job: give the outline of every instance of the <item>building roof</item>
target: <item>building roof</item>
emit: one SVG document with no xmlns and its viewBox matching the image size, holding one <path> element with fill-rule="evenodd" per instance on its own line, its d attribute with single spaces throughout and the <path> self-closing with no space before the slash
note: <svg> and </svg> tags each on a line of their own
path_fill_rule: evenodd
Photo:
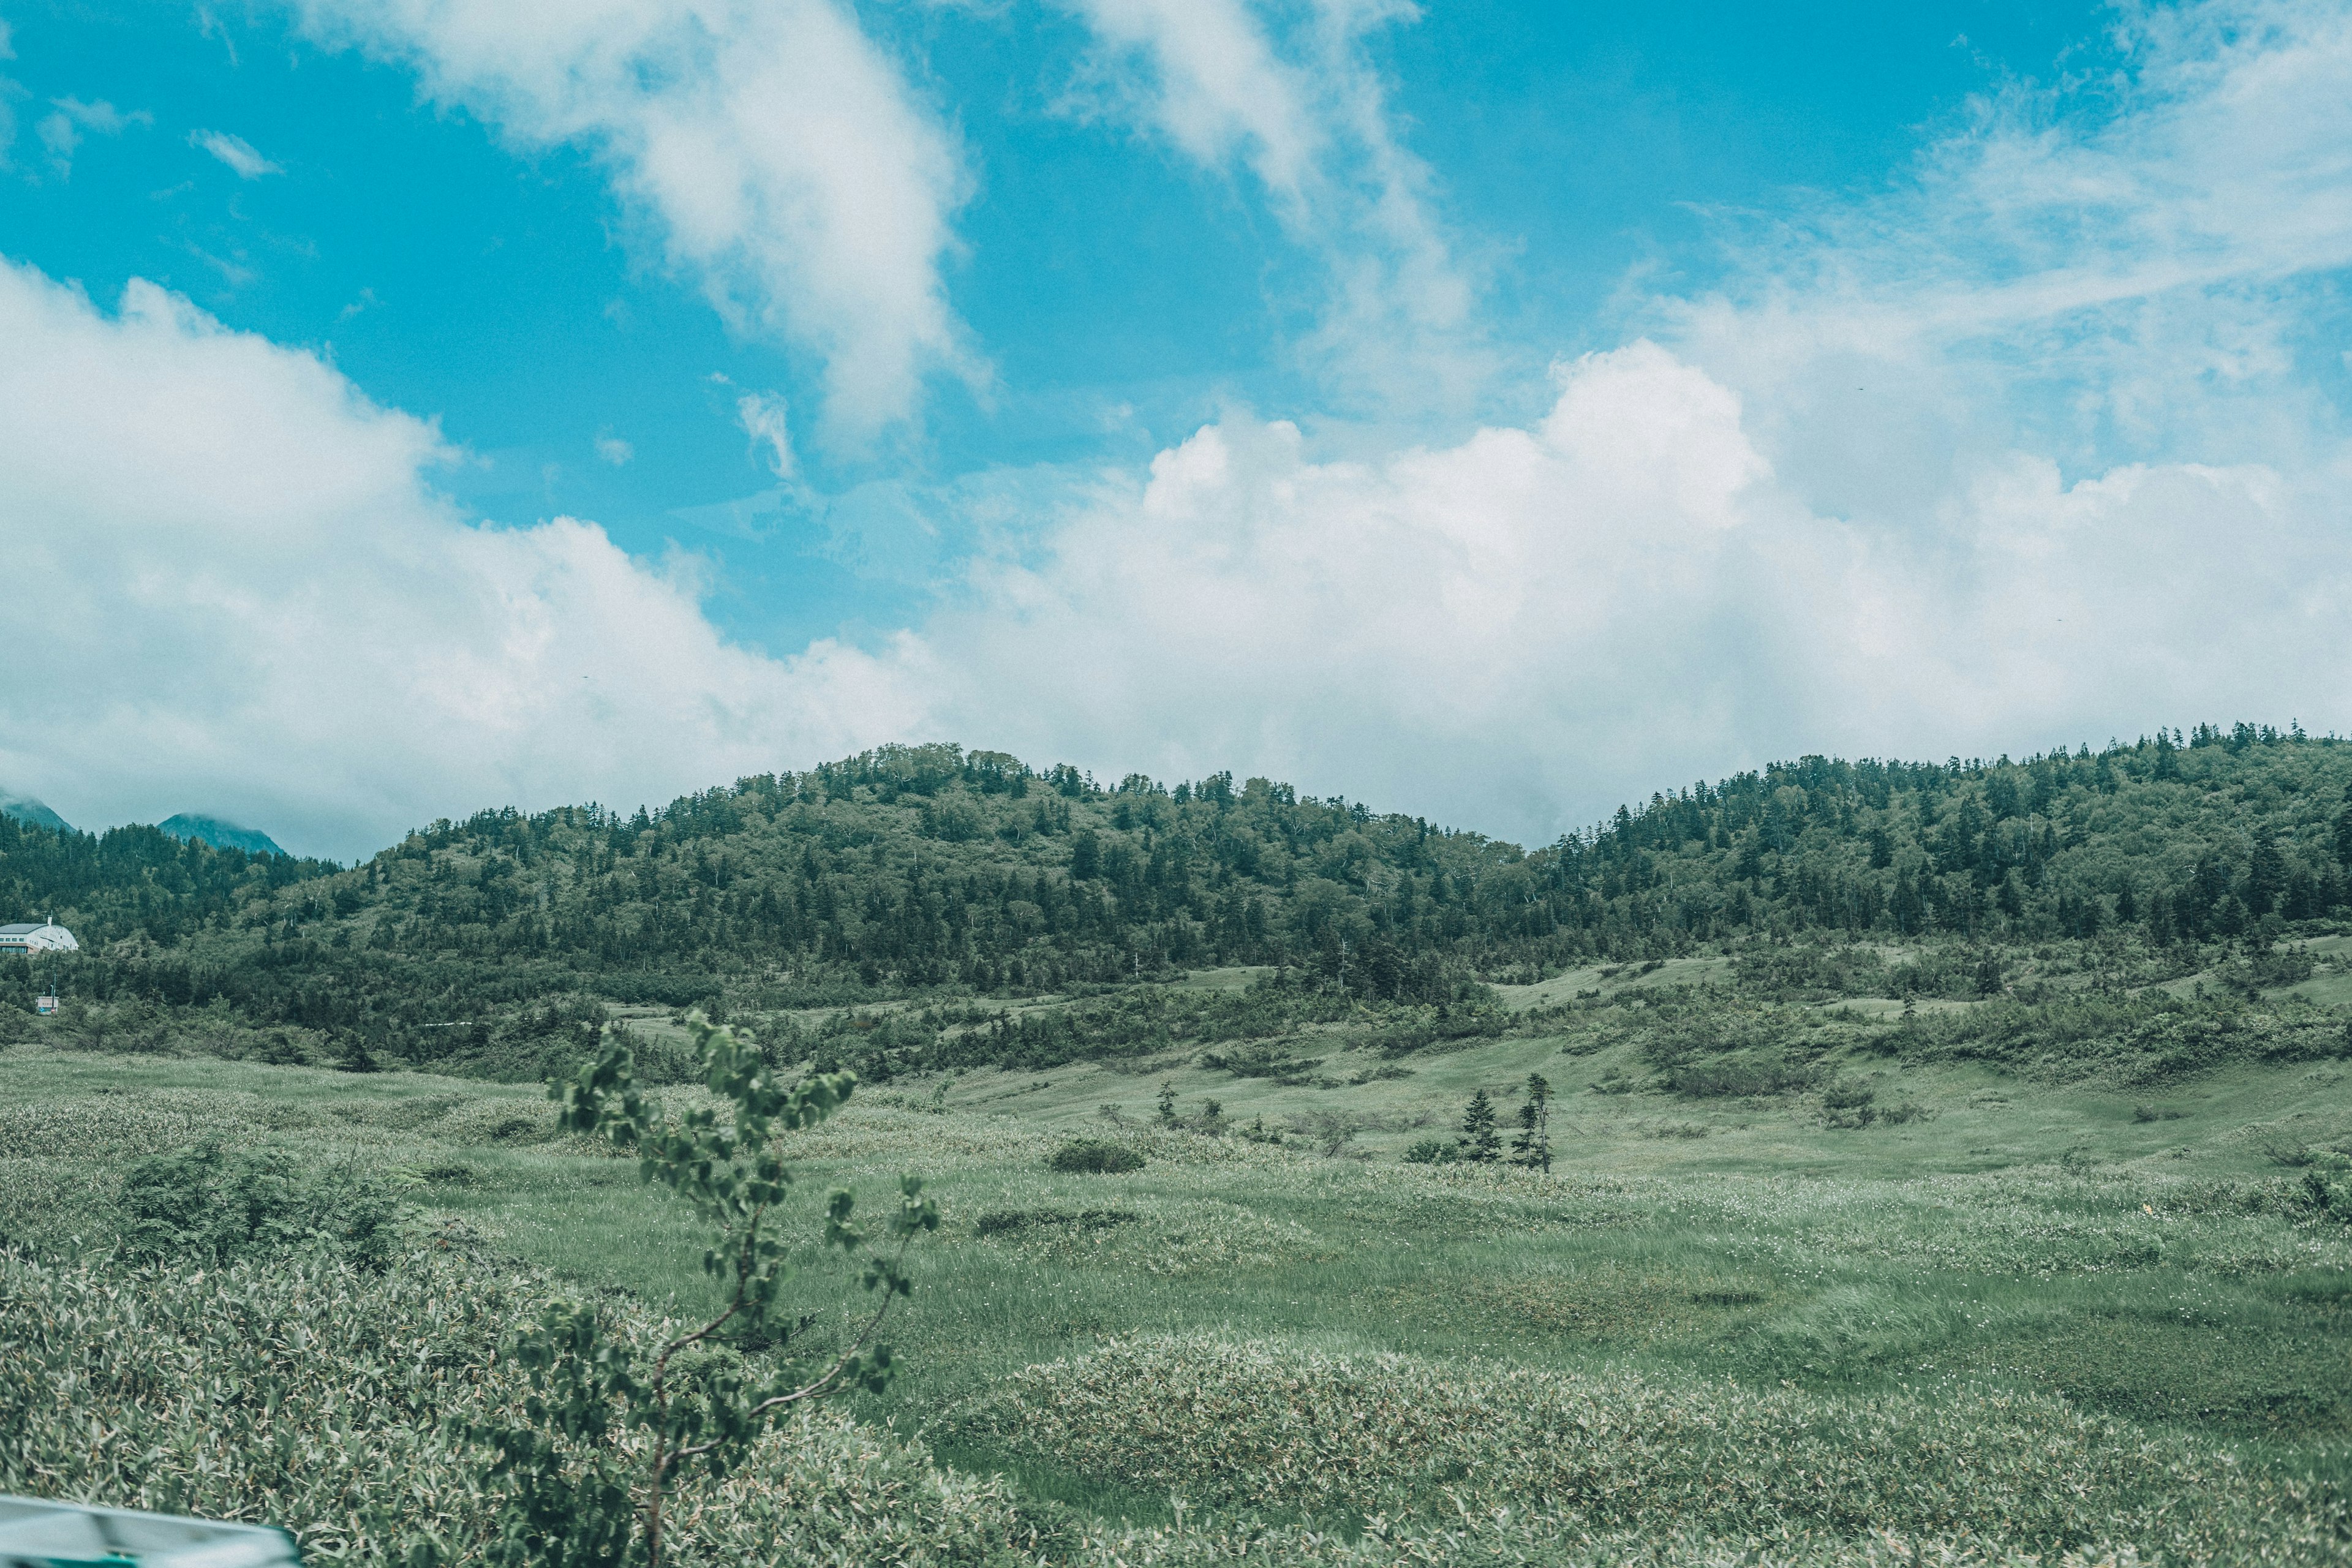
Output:
<svg viewBox="0 0 2352 1568">
<path fill-rule="evenodd" d="M 0 926 L 0 944 L 14 948 L 36 948 L 45 951 L 70 952 L 79 950 L 79 943 L 68 929 L 51 922 L 20 922 Z"/>
</svg>

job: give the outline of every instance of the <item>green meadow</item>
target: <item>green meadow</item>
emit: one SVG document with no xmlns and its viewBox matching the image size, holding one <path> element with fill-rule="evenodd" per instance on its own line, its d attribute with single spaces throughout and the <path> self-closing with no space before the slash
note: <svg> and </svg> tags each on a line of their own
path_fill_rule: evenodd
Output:
<svg viewBox="0 0 2352 1568">
<path fill-rule="evenodd" d="M 889 1327 L 904 1374 L 798 1443 L 878 1442 L 926 1479 L 872 1506 L 910 1511 L 890 1542 L 827 1535 L 790 1508 L 759 1538 L 777 1560 L 1012 1561 L 1362 1561 L 1845 1560 L 2132 1554 L 2161 1561 L 2343 1561 L 2352 1461 L 2352 1242 L 2341 1155 L 2352 1147 L 2352 1061 L 2225 1067 L 2155 1088 L 1911 1059 L 1875 1045 L 1919 1022 L 1855 998 L 1809 1009 L 1830 1043 L 1807 1089 L 1748 1095 L 1670 1093 L 1617 1026 L 1645 997 L 1700 994 L 1717 961 L 1696 959 L 1497 988 L 1507 1006 L 1559 1025 L 1400 1057 L 1349 1043 L 1344 1021 L 1299 1033 L 1280 1078 L 1204 1066 L 1198 1048 L 1035 1071 L 899 1077 L 785 1144 L 810 1220 L 835 1185 L 878 1201 L 911 1171 L 941 1200 L 943 1226 L 912 1255 L 919 1289 Z M 55 1048 L 35 1038 L 0 1055 L 0 1174 L 16 1305 L 118 1271 L 123 1173 L 142 1157 L 216 1141 L 396 1194 L 402 1230 L 389 1280 L 457 1268 L 487 1271 L 518 1300 L 606 1299 L 652 1320 L 709 1315 L 717 1299 L 692 1212 L 605 1147 L 557 1131 L 539 1085 Z M 239 1490 L 194 1454 L 111 1471 L 64 1438 L 89 1411 L 25 1384 L 24 1366 L 75 1360 L 15 1310 L 12 1489 L 95 1491 L 186 1470 L 168 1495 L 236 1514 L 283 1512 L 288 1488 Z M 1530 1072 L 1549 1082 L 1551 1169 L 1404 1160 L 1415 1144 L 1454 1137 L 1466 1100 L 1482 1089 L 1510 1121 Z M 398 1484 L 348 1482 L 338 1531 L 313 1548 L 388 1555 L 406 1527 Z M 822 1350 L 862 1304 L 845 1268 L 810 1247 L 794 1288 L 805 1350 Z M 1077 1139 L 1131 1148 L 1145 1163 L 1118 1174 L 1054 1171 L 1053 1152 Z M 1903 1113 L 1853 1126 L 1819 1086 L 1860 1083 Z M 998 1510 L 970 1541 L 925 1519 L 943 1498 Z M 268 1270 L 339 1266 L 246 1259 L 215 1272 L 268 1288 Z M 1237 989 L 1253 972 L 1206 971 L 1184 987 Z M 642 1009 L 634 1032 L 657 1041 L 677 1026 Z M 141 1433 L 155 1453 L 204 1437 Z M 2345 983 L 2324 954 L 2308 986 Z M 709 1092 L 661 1089 L 680 1109 Z"/>
</svg>

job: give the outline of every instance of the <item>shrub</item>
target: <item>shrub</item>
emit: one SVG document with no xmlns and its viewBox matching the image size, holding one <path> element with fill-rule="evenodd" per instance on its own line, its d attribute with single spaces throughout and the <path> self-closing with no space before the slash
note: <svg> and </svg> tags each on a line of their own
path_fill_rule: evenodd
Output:
<svg viewBox="0 0 2352 1568">
<path fill-rule="evenodd" d="M 1690 1062 L 1669 1068 L 1661 1077 L 1661 1085 L 1673 1092 L 1691 1098 L 1747 1097 L 1798 1092 L 1812 1088 L 1821 1077 L 1818 1069 L 1807 1064 L 1733 1059 L 1728 1061 Z"/>
<path fill-rule="evenodd" d="M 650 1344 L 603 1304 L 552 1303 L 508 1345 L 507 1358 L 530 1378 L 524 1419 L 503 1414 L 466 1426 L 468 1441 L 496 1457 L 487 1469 L 501 1499 L 499 1534 L 487 1556 L 502 1568 L 660 1568 L 671 1495 L 698 1475 L 723 1481 L 770 1428 L 803 1405 L 855 1389 L 878 1394 L 896 1373 L 891 1347 L 875 1337 L 895 1300 L 912 1292 L 901 1262 L 912 1239 L 939 1226 L 938 1207 L 908 1173 L 886 1232 L 896 1245 L 869 1257 L 859 1281 L 879 1302 L 845 1334 L 846 1347 L 822 1371 L 752 1363 L 743 1353 L 778 1344 L 791 1333 L 775 1309 L 793 1266 L 773 1224 L 793 1179 L 771 1145 L 781 1135 L 824 1122 L 855 1090 L 855 1074 L 816 1074 L 788 1085 L 775 1076 L 755 1041 L 693 1014 L 688 1018 L 709 1090 L 730 1104 L 727 1126 L 710 1108 L 674 1115 L 641 1096 L 625 1036 L 551 1090 L 566 1131 L 604 1135 L 616 1148 L 638 1152 L 641 1174 L 685 1198 L 714 1234 L 704 1270 L 730 1289 L 718 1316 L 681 1332 L 668 1321 Z M 823 1245 L 852 1253 L 868 1238 L 847 1190 L 829 1194 L 821 1230 Z M 411 1553 L 412 1568 L 432 1568 L 430 1552 Z"/>
<path fill-rule="evenodd" d="M 315 1244 L 325 1246 L 354 1266 L 381 1271 L 391 1260 L 399 1207 L 384 1182 L 345 1166 L 307 1173 L 287 1155 L 274 1151 L 226 1152 L 217 1141 L 207 1141 L 184 1150 L 136 1161 L 127 1171 L 119 1202 L 124 1251 L 135 1258 L 192 1258 L 215 1264 L 260 1253 Z"/>
<path fill-rule="evenodd" d="M 1053 1152 L 1048 1161 L 1048 1167 L 1055 1172 L 1079 1173 L 1118 1173 L 1142 1169 L 1147 1161 L 1140 1152 L 1126 1145 L 1091 1139 L 1081 1139 L 1066 1142 Z"/>
</svg>

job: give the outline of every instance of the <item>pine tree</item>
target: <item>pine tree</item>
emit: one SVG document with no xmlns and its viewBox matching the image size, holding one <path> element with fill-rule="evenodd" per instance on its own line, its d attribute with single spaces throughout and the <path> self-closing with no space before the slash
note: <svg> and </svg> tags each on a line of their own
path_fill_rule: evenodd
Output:
<svg viewBox="0 0 2352 1568">
<path fill-rule="evenodd" d="M 2252 914 L 2259 916 L 2270 913 L 2277 905 L 2287 882 L 2287 868 L 2278 846 L 2275 829 L 2265 826 L 2255 833 L 2245 901 Z"/>
<path fill-rule="evenodd" d="M 1551 1162 L 1548 1126 L 1549 1092 L 1548 1081 L 1539 1074 L 1530 1073 L 1525 1087 L 1526 1098 L 1518 1111 L 1520 1130 L 1511 1144 L 1513 1163 L 1549 1173 Z"/>
<path fill-rule="evenodd" d="M 1177 1096 L 1171 1082 L 1164 1081 L 1158 1097 L 1158 1114 L 1160 1124 L 1164 1126 L 1175 1126 L 1178 1121 L 1176 1107 Z"/>
<path fill-rule="evenodd" d="M 1482 1088 L 1474 1094 L 1466 1108 L 1463 1124 L 1463 1137 L 1456 1141 L 1462 1160 L 1477 1163 L 1490 1163 L 1498 1159 L 1501 1150 L 1495 1110 L 1487 1093 Z"/>
</svg>

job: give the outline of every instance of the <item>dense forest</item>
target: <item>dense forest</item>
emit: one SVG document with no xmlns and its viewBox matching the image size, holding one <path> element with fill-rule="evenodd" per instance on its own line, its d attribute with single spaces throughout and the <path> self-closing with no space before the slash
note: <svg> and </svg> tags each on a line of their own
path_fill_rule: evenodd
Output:
<svg viewBox="0 0 2352 1568">
<path fill-rule="evenodd" d="M 2258 955 L 2294 932 L 2352 914 L 2352 744 L 2242 723 L 2009 761 L 1913 763 L 1807 758 L 1673 792 L 1536 850 L 1229 773 L 1169 785 L 1133 774 L 1108 787 L 1066 765 L 1037 771 L 1007 755 L 946 745 L 886 748 L 802 773 L 759 775 L 627 816 L 592 805 L 437 822 L 352 868 L 178 841 L 150 828 L 63 833 L 0 817 L 0 907 L 71 924 L 89 951 L 65 964 L 67 991 L 117 1043 L 191 1028 L 363 1061 L 514 1058 L 513 1042 L 562 1037 L 611 1003 L 698 1004 L 755 1011 L 1009 996 L 1085 998 L 1216 964 L 1276 965 L 1289 992 L 1409 1008 L 1471 1011 L 1485 983 L 1536 980 L 1570 967 L 1736 950 L 1758 972 L 1762 950 L 1920 941 L 1971 955 L 1942 965 L 1972 984 L 1994 949 L 2040 942 L 2126 946 L 2143 964 L 2204 963 L 2215 943 Z M 0 1011 L 23 1017 L 37 976 L 34 963 L 0 961 Z"/>
</svg>

